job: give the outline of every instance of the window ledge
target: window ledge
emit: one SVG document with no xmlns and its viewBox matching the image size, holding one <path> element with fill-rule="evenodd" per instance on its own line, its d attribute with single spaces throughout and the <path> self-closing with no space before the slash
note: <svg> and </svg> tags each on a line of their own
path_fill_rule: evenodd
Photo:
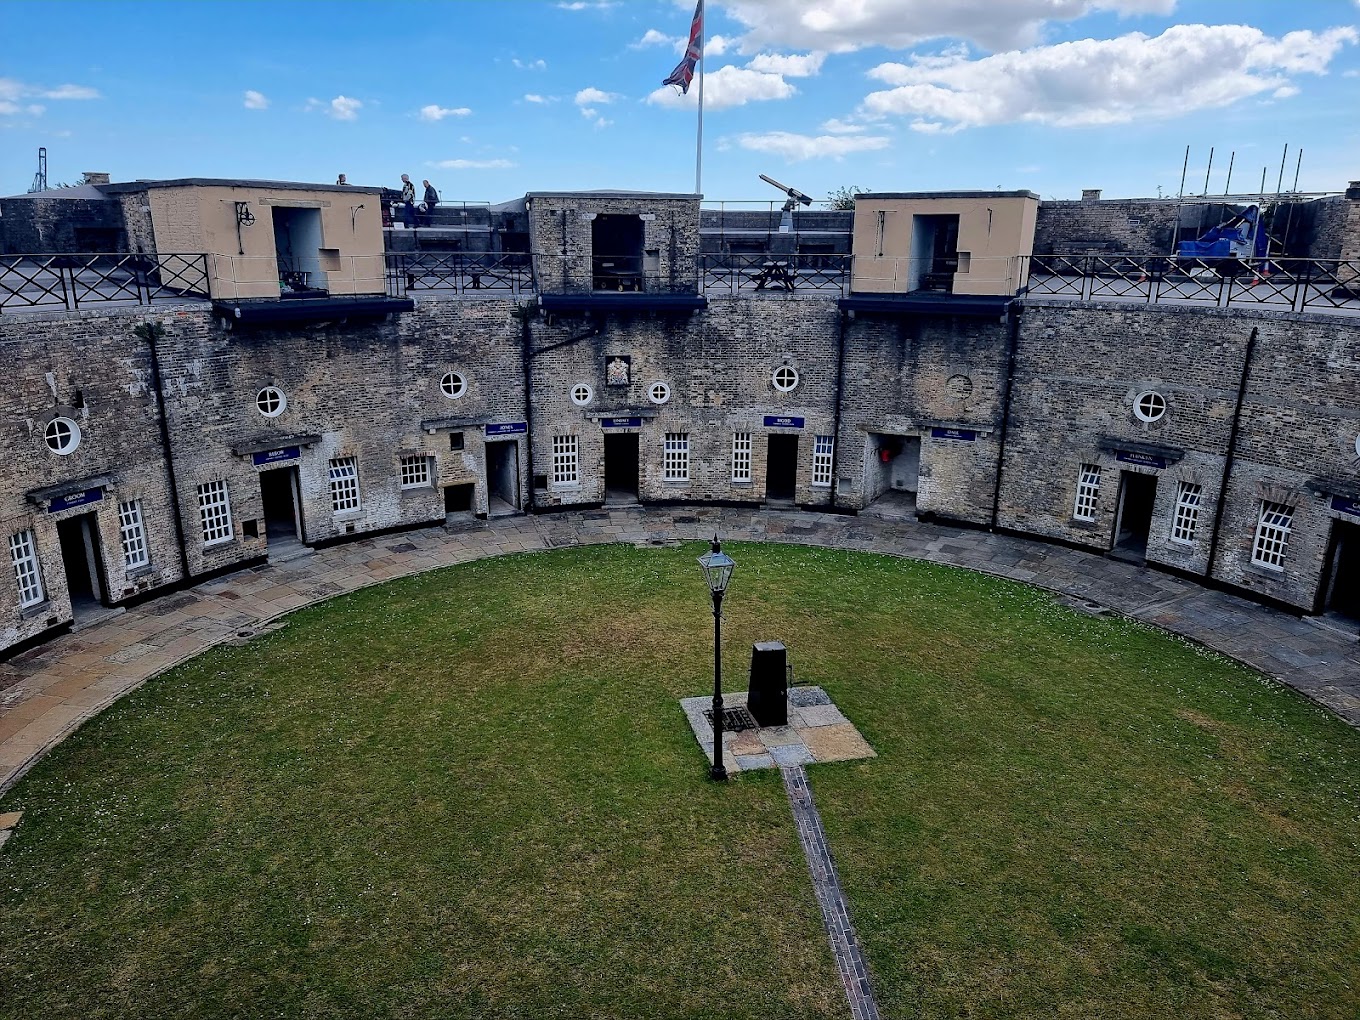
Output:
<svg viewBox="0 0 1360 1020">
<path fill-rule="evenodd" d="M 216 540 L 209 542 L 205 542 L 203 546 L 204 551 L 214 550 L 219 549 L 233 545 L 236 541 L 235 536 Z"/>
<path fill-rule="evenodd" d="M 142 577 L 151 574 L 153 571 L 152 563 L 148 562 L 135 567 L 126 568 L 125 573 L 126 578 L 130 580 Z"/>
<path fill-rule="evenodd" d="M 1261 576 L 1277 580 L 1284 578 L 1285 574 L 1285 570 L 1283 566 L 1272 566 L 1252 561 L 1248 564 L 1246 569 Z"/>
<path fill-rule="evenodd" d="M 24 621 L 37 618 L 45 615 L 49 615 L 53 610 L 52 604 L 48 598 L 42 601 L 21 609 L 19 613 L 19 618 Z"/>
<path fill-rule="evenodd" d="M 1075 518 L 1071 518 L 1069 522 L 1070 527 L 1082 530 L 1091 531 L 1097 530 L 1099 526 L 1099 522 L 1095 521 Z"/>
<path fill-rule="evenodd" d="M 333 511 L 333 518 L 343 520 L 349 520 L 356 519 L 362 516 L 362 508 L 357 508 L 338 511 Z"/>
</svg>

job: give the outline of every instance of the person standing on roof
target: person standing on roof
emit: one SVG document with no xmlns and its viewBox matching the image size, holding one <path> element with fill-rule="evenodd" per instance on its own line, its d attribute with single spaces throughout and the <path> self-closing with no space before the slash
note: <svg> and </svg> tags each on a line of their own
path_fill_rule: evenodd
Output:
<svg viewBox="0 0 1360 1020">
<path fill-rule="evenodd" d="M 439 196 L 436 190 L 428 180 L 423 180 L 424 187 L 423 206 L 425 214 L 425 225 L 429 226 L 433 224 L 434 215 L 434 210 L 439 201 Z"/>
<path fill-rule="evenodd" d="M 413 228 L 416 220 L 414 204 L 415 196 L 415 188 L 408 175 L 403 173 L 401 177 L 402 182 L 401 195 L 401 210 L 403 226 L 408 229 Z"/>
</svg>

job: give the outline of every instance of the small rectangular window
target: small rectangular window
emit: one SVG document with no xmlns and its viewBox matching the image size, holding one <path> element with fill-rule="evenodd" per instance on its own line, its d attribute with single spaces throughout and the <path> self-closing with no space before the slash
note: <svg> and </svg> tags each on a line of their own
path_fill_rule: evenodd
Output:
<svg viewBox="0 0 1360 1020">
<path fill-rule="evenodd" d="M 1100 465 L 1082 463 L 1073 514 L 1075 519 L 1083 521 L 1096 521 L 1100 479 Z"/>
<path fill-rule="evenodd" d="M 332 459 L 329 463 L 329 481 L 333 514 L 361 510 L 360 495 L 357 477 L 357 459 L 353 457 Z"/>
<path fill-rule="evenodd" d="M 1172 541 L 1187 544 L 1194 542 L 1196 534 L 1201 501 L 1202 489 L 1199 484 L 1182 481 L 1178 483 L 1177 501 L 1171 536 Z"/>
<path fill-rule="evenodd" d="M 663 479 L 667 481 L 689 481 L 689 435 L 685 433 L 666 433 L 664 440 Z"/>
<path fill-rule="evenodd" d="M 554 485 L 574 485 L 579 483 L 578 458 L 578 440 L 576 435 L 553 435 L 552 440 L 552 477 Z"/>
<path fill-rule="evenodd" d="M 140 501 L 124 501 L 118 505 L 120 537 L 126 568 L 133 569 L 146 566 L 150 562 L 143 524 Z"/>
<path fill-rule="evenodd" d="M 1262 500 L 1253 548 L 1253 564 L 1282 570 L 1289 536 L 1291 531 L 1294 507 L 1285 504 Z"/>
<path fill-rule="evenodd" d="M 400 457 L 400 483 L 402 489 L 425 487 L 430 487 L 430 458 L 423 455 L 411 455 Z"/>
<path fill-rule="evenodd" d="M 233 536 L 232 520 L 227 483 L 223 480 L 214 480 L 198 486 L 197 490 L 204 545 L 211 546 L 231 541 Z"/>
<path fill-rule="evenodd" d="M 748 432 L 734 432 L 732 439 L 732 464 L 731 481 L 736 482 L 748 482 L 752 480 L 752 434 Z"/>
<path fill-rule="evenodd" d="M 9 536 L 9 549 L 18 589 L 20 609 L 41 604 L 45 599 L 33 533 L 30 529 Z"/>
<path fill-rule="evenodd" d="M 815 487 L 830 487 L 832 479 L 832 464 L 834 444 L 833 437 L 828 435 L 816 435 L 814 439 L 812 474 L 811 484 Z"/>
<path fill-rule="evenodd" d="M 460 451 L 465 448 L 464 437 L 464 432 L 451 432 L 449 435 L 449 448 L 453 451 Z"/>
</svg>

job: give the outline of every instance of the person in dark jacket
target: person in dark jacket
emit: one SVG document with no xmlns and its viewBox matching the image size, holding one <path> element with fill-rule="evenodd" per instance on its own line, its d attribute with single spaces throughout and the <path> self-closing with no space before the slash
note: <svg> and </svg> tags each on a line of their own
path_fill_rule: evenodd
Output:
<svg viewBox="0 0 1360 1020">
<path fill-rule="evenodd" d="M 433 224 L 434 215 L 433 217 L 434 210 L 439 201 L 438 193 L 428 180 L 423 181 L 424 188 L 423 205 L 425 226 L 429 226 Z"/>
</svg>

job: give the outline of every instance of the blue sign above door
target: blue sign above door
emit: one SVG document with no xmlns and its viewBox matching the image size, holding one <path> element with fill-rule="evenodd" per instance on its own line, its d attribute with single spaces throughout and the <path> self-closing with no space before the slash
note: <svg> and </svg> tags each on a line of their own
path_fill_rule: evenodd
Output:
<svg viewBox="0 0 1360 1020">
<path fill-rule="evenodd" d="M 602 428 L 638 428 L 642 427 L 642 421 L 641 417 L 612 417 L 600 419 L 600 424 Z"/>
<path fill-rule="evenodd" d="M 1332 509 L 1347 515 L 1360 518 L 1360 499 L 1351 499 L 1341 496 L 1333 496 L 1331 502 Z"/>
<path fill-rule="evenodd" d="M 255 466 L 261 466 L 300 458 L 300 447 L 292 446 L 272 450 L 257 452 L 252 455 L 252 461 Z"/>
<path fill-rule="evenodd" d="M 805 418 L 792 416 L 774 416 L 768 415 L 763 417 L 763 426 L 767 428 L 788 428 L 801 429 L 805 427 Z"/>
<path fill-rule="evenodd" d="M 104 495 L 104 490 L 101 486 L 65 494 L 49 501 L 48 508 L 48 513 L 55 513 L 101 501 Z"/>
<path fill-rule="evenodd" d="M 932 427 L 930 433 L 931 439 L 938 439 L 968 442 L 975 442 L 977 437 L 977 430 L 941 427 Z"/>
<path fill-rule="evenodd" d="M 487 437 L 508 435 L 523 434 L 527 433 L 527 422 L 507 422 L 506 423 L 486 424 L 484 430 Z"/>
<path fill-rule="evenodd" d="M 1115 452 L 1117 461 L 1158 469 L 1165 469 L 1168 461 L 1164 458 L 1138 452 L 1125 450 L 1119 450 Z"/>
</svg>

